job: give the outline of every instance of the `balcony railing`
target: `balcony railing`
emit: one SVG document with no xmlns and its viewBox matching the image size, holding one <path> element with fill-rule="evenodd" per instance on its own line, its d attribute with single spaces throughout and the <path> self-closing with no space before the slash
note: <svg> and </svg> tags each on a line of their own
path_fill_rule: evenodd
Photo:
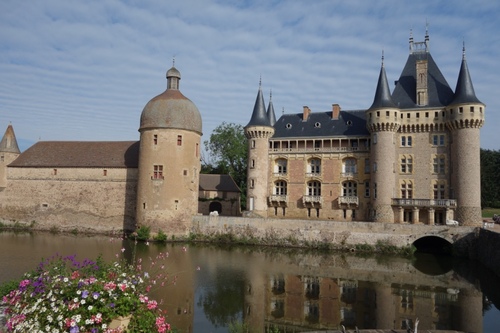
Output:
<svg viewBox="0 0 500 333">
<path fill-rule="evenodd" d="M 452 199 L 404 199 L 396 198 L 392 200 L 392 204 L 396 206 L 403 206 L 424 207 L 445 207 L 456 208 L 457 204 L 456 200 Z"/>
<path fill-rule="evenodd" d="M 302 198 L 303 205 L 308 203 L 311 204 L 317 204 L 322 205 L 323 199 L 321 196 L 311 195 L 304 195 Z"/>
<path fill-rule="evenodd" d="M 321 175 L 321 173 L 319 172 L 306 172 L 306 177 L 310 178 L 313 177 L 320 177 Z"/>
<path fill-rule="evenodd" d="M 270 152 L 281 153 L 308 153 L 323 152 L 327 153 L 330 152 L 347 152 L 368 151 L 369 147 L 361 146 L 359 147 L 321 147 L 323 148 L 317 147 L 305 147 L 295 148 L 297 147 L 291 148 L 269 148 Z"/>
<path fill-rule="evenodd" d="M 273 175 L 275 177 L 285 177 L 287 176 L 287 172 L 274 172 Z"/>
<path fill-rule="evenodd" d="M 355 205 L 359 205 L 359 198 L 356 196 L 340 196 L 338 199 L 338 203 L 341 204 Z"/>
<path fill-rule="evenodd" d="M 358 173 L 355 171 L 352 172 L 342 172 L 341 175 L 343 178 L 352 178 Z"/>
<path fill-rule="evenodd" d="M 276 202 L 282 202 L 286 203 L 288 200 L 288 196 L 286 195 L 272 195 L 268 197 L 268 199 L 269 203 Z"/>
</svg>

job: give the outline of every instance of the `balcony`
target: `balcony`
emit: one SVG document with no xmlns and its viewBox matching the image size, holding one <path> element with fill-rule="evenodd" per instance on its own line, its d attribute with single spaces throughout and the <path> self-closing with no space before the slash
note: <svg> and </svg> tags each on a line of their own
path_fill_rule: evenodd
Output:
<svg viewBox="0 0 500 333">
<path fill-rule="evenodd" d="M 288 196 L 286 195 L 272 195 L 268 197 L 268 200 L 269 204 L 276 203 L 287 203 L 288 199 Z"/>
<path fill-rule="evenodd" d="M 341 204 L 352 205 L 358 206 L 359 204 L 359 198 L 356 196 L 339 196 L 338 199 L 338 204 L 341 205 Z"/>
<path fill-rule="evenodd" d="M 321 174 L 320 172 L 306 172 L 306 178 L 318 178 L 322 175 Z"/>
<path fill-rule="evenodd" d="M 370 148 L 366 146 L 361 146 L 359 147 L 302 147 L 298 148 L 294 147 L 290 148 L 271 148 L 269 149 L 271 153 L 315 153 L 350 152 L 367 152 Z"/>
<path fill-rule="evenodd" d="M 305 205 L 309 204 L 313 205 L 317 205 L 321 206 L 323 201 L 323 199 L 321 196 L 311 195 L 304 195 L 302 198 L 302 203 Z"/>
<path fill-rule="evenodd" d="M 428 207 L 449 208 L 456 208 L 457 206 L 456 200 L 452 199 L 407 199 L 394 198 L 392 201 L 392 205 L 397 206 L 401 206 L 424 207 Z"/>
<path fill-rule="evenodd" d="M 274 172 L 273 175 L 275 177 L 285 177 L 287 176 L 287 172 L 286 171 L 284 172 Z"/>
<path fill-rule="evenodd" d="M 341 175 L 342 178 L 354 178 L 357 174 L 357 172 L 355 171 L 353 172 L 342 172 Z"/>
</svg>

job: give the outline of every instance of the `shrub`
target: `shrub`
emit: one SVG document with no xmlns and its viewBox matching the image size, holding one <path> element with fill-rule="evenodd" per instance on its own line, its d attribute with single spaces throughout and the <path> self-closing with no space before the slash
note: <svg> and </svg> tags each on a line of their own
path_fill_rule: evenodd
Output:
<svg viewBox="0 0 500 333">
<path fill-rule="evenodd" d="M 137 231 L 137 234 L 136 239 L 142 241 L 146 241 L 150 239 L 150 227 L 148 226 L 140 226 Z"/>
<path fill-rule="evenodd" d="M 160 229 L 154 239 L 156 241 L 164 243 L 167 241 L 167 235 Z"/>
</svg>

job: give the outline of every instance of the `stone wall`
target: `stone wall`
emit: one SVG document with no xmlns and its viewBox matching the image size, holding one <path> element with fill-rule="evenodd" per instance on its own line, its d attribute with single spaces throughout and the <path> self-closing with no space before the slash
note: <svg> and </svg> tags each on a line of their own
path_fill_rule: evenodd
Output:
<svg viewBox="0 0 500 333">
<path fill-rule="evenodd" d="M 478 237 L 477 245 L 476 250 L 476 259 L 493 271 L 494 271 L 497 276 L 500 276 L 500 233 L 494 232 L 490 230 L 480 229 Z"/>
<path fill-rule="evenodd" d="M 436 236 L 452 242 L 473 232 L 475 228 L 467 227 L 454 227 L 422 225 L 377 223 L 369 222 L 337 222 L 321 220 L 305 220 L 235 217 L 211 216 L 193 216 L 191 232 L 197 234 L 211 235 L 224 234 L 232 234 L 237 237 L 258 238 L 267 240 L 276 244 L 300 242 L 315 243 L 327 243 L 336 248 L 343 248 L 350 249 L 360 244 L 375 245 L 379 242 L 400 247 L 411 245 L 416 240 L 424 236 Z"/>
</svg>

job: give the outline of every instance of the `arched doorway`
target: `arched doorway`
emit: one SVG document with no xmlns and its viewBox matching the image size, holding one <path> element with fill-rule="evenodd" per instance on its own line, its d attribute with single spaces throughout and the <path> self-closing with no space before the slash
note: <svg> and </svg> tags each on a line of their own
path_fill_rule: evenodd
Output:
<svg viewBox="0 0 500 333">
<path fill-rule="evenodd" d="M 210 203 L 209 208 L 209 212 L 217 211 L 219 215 L 221 215 L 222 209 L 222 204 L 220 202 L 214 201 Z"/>
</svg>

